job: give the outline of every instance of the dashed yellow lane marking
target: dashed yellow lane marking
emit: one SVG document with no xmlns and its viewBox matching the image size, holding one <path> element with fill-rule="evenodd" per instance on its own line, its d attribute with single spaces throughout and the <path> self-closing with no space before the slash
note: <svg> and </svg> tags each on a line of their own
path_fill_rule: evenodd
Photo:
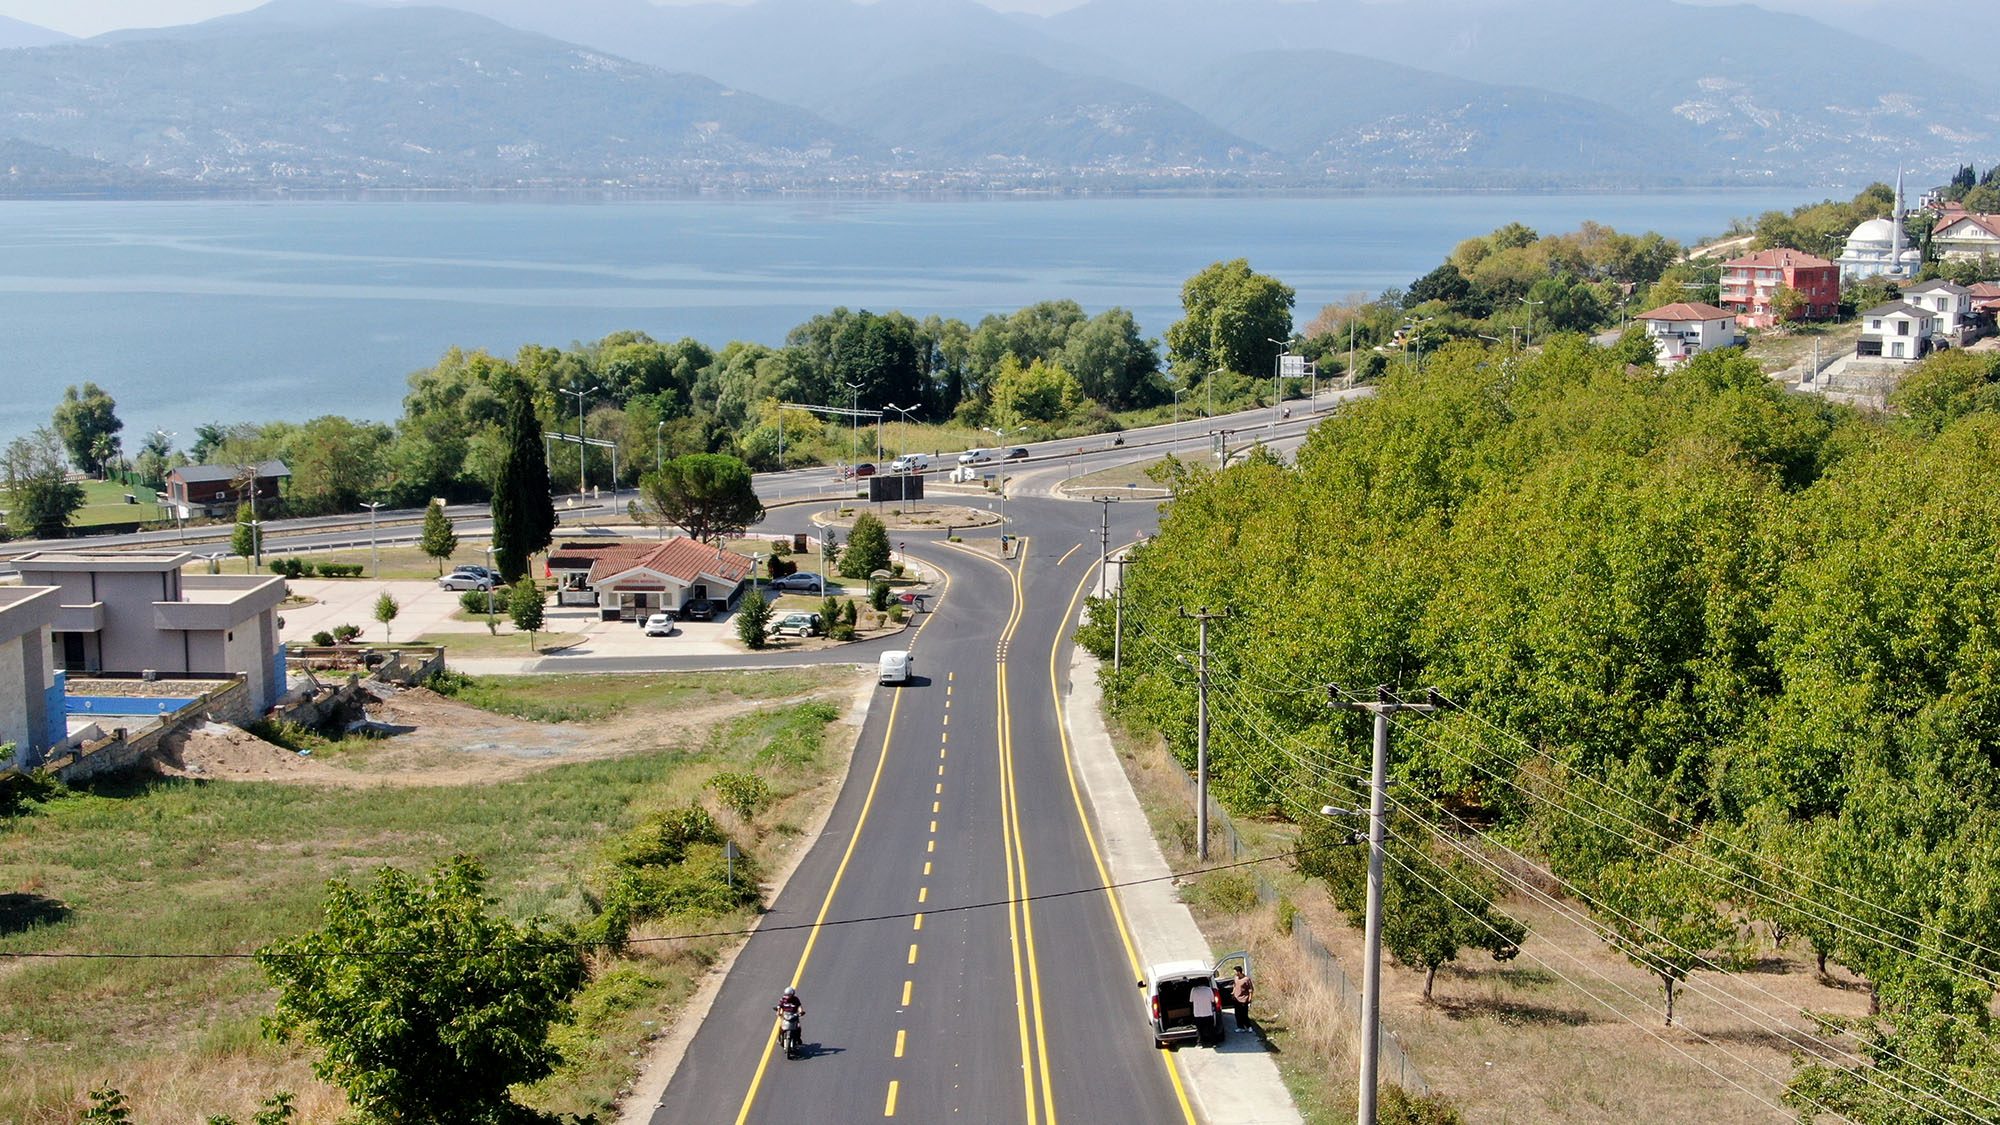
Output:
<svg viewBox="0 0 2000 1125">
<path fill-rule="evenodd" d="M 932 863 L 927 861 L 924 866 L 924 875 L 929 876 L 932 872 Z"/>
<path fill-rule="evenodd" d="M 933 814 L 939 813 L 941 802 L 934 801 L 933 808 Z"/>
<path fill-rule="evenodd" d="M 897 1033 L 894 1054 L 895 1059 L 904 1057 L 906 1041 L 906 1030 L 899 1029 Z"/>
<path fill-rule="evenodd" d="M 937 821 L 933 819 L 930 823 L 930 833 L 936 833 L 937 829 Z"/>
<path fill-rule="evenodd" d="M 903 988 L 901 1006 L 907 1007 L 911 1004 L 913 985 L 913 981 L 905 980 Z"/>
<path fill-rule="evenodd" d="M 934 792 L 941 795 L 942 787 L 941 783 L 938 783 Z"/>
<path fill-rule="evenodd" d="M 898 1097 L 899 1083 L 892 1080 L 889 1085 L 885 1106 L 884 1117 L 895 1117 Z"/>
<path fill-rule="evenodd" d="M 922 904 L 927 901 L 927 887 L 920 887 L 919 898 L 919 903 Z"/>
<path fill-rule="evenodd" d="M 935 840 L 927 841 L 927 854 L 934 854 L 935 848 Z"/>
<path fill-rule="evenodd" d="M 913 916 L 913 931 L 921 931 L 923 920 L 923 915 L 920 911 Z"/>
<path fill-rule="evenodd" d="M 908 964 L 913 964 L 917 962 L 919 946 L 915 943 L 912 943 L 909 948 L 908 959 Z"/>
</svg>

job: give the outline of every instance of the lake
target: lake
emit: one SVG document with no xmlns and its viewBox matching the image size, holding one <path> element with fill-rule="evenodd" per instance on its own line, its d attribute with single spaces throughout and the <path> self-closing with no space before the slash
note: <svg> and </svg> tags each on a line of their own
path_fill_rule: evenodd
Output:
<svg viewBox="0 0 2000 1125">
<path fill-rule="evenodd" d="M 1353 291 L 1404 287 L 1439 263 L 1459 241 L 1518 220 L 1545 234 L 1574 230 L 1585 220 L 1692 241 L 1725 230 L 1731 219 L 1808 201 L 1798 192 L 1715 191 L 1649 194 L 898 200 L 590 200 L 0 201 L 0 348 L 8 393 L 0 398 L 0 441 L 46 421 L 66 385 L 94 380 L 116 398 L 128 453 L 154 428 L 178 432 L 184 448 L 199 422 L 311 418 L 328 412 L 381 421 L 397 418 L 407 377 L 455 345 L 509 355 L 526 342 L 563 346 L 633 328 L 664 340 L 691 336 L 717 349 L 735 338 L 777 345 L 792 326 L 837 306 L 976 320 L 1046 299 L 1072 298 L 1092 313 L 1123 305 L 1156 337 L 1178 317 L 1180 284 L 1213 261 L 1243 257 L 1298 290 L 1298 323 Z"/>
</svg>

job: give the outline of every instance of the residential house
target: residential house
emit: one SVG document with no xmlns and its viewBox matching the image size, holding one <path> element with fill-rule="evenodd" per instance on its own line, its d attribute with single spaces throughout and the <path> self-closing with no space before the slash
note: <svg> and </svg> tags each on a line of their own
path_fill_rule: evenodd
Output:
<svg viewBox="0 0 2000 1125">
<path fill-rule="evenodd" d="M 692 602 L 706 600 L 733 605 L 755 570 L 755 559 L 681 536 L 656 543 L 623 541 L 606 543 L 566 542 L 549 553 L 548 572 L 557 579 L 563 604 L 596 604 L 603 619 L 641 620 L 655 612 L 681 612 Z"/>
<path fill-rule="evenodd" d="M 1825 319 L 1837 315 L 1840 297 L 1840 267 L 1825 259 L 1788 248 L 1773 248 L 1725 262 L 1721 276 L 1719 305 L 1739 314 L 1739 323 L 1746 327 L 1769 327 L 1780 319 L 1772 307 L 1772 298 L 1782 286 L 1801 292 L 1805 300 L 1798 313 L 1798 319 Z"/>
<path fill-rule="evenodd" d="M 1662 364 L 1676 364 L 1710 349 L 1734 346 L 1741 342 L 1737 328 L 1737 315 L 1728 310 L 1703 303 L 1677 302 L 1642 313 L 1637 317 L 1652 340 Z"/>
<path fill-rule="evenodd" d="M 58 590 L 8 586 L 0 588 L 0 746 L 12 743 L 12 754 L 0 754 L 0 767 L 32 765 L 42 760 L 43 753 L 64 741 L 67 736 L 62 677 L 51 664 L 51 630 L 61 610 Z"/>
<path fill-rule="evenodd" d="M 222 516 L 232 514 L 236 505 L 249 499 L 253 492 L 258 501 L 274 501 L 280 498 L 280 483 L 291 475 L 284 462 L 272 460 L 253 465 L 188 465 L 175 468 L 166 473 L 166 503 L 187 510 L 184 515 Z"/>
<path fill-rule="evenodd" d="M 2000 285 L 1992 282 L 1978 282 L 1968 288 L 1970 298 L 1975 316 L 1980 318 L 1986 330 L 1993 330 L 1996 320 L 2000 318 Z"/>
<path fill-rule="evenodd" d="M 1941 325 L 1936 312 L 1905 301 L 1896 301 L 1867 310 L 1861 314 L 1863 330 L 1856 347 L 1857 357 L 1874 357 L 1911 362 L 1922 358 L 1930 352 Z"/>
<path fill-rule="evenodd" d="M 1931 248 L 1933 255 L 1940 260 L 2000 261 L 2000 215 L 1968 212 L 1957 203 L 1946 204 L 1932 231 Z"/>
<path fill-rule="evenodd" d="M 49 654 L 54 667 L 77 672 L 164 672 L 244 675 L 253 705 L 259 713 L 276 702 L 285 689 L 285 656 L 279 641 L 276 610 L 286 594 L 284 579 L 274 576 L 185 575 L 182 569 L 195 558 L 187 553 L 43 552 L 28 553 L 13 561 L 24 588 L 55 587 L 60 604 L 51 631 Z"/>
<path fill-rule="evenodd" d="M 1968 288 L 1943 279 L 1934 279 L 1905 289 L 1901 297 L 1905 302 L 1935 312 L 1939 320 L 1939 334 L 1951 345 L 1963 346 L 1979 335 L 1975 326 L 1972 291 Z"/>
</svg>

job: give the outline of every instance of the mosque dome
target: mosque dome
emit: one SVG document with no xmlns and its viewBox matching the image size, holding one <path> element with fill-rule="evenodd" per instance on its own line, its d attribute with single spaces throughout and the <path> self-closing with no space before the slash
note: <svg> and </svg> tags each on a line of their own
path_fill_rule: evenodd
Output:
<svg viewBox="0 0 2000 1125">
<path fill-rule="evenodd" d="M 1859 244 L 1876 243 L 1886 246 L 1894 240 L 1896 227 L 1893 222 L 1886 218 L 1876 218 L 1864 222 L 1855 229 L 1849 239 L 1850 244 Z"/>
</svg>

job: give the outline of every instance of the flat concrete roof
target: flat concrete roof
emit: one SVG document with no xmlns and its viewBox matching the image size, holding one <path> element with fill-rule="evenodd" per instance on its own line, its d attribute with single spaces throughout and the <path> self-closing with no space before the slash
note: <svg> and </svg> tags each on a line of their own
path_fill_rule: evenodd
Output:
<svg viewBox="0 0 2000 1125">
<path fill-rule="evenodd" d="M 179 570 L 197 557 L 187 552 L 38 551 L 17 557 L 12 563 L 16 570 L 24 573 L 36 571 L 66 573 L 109 572 L 161 572 Z"/>
<path fill-rule="evenodd" d="M 53 625 L 62 609 L 59 588 L 42 586 L 0 587 L 0 642 L 9 641 L 35 630 Z"/>
</svg>

